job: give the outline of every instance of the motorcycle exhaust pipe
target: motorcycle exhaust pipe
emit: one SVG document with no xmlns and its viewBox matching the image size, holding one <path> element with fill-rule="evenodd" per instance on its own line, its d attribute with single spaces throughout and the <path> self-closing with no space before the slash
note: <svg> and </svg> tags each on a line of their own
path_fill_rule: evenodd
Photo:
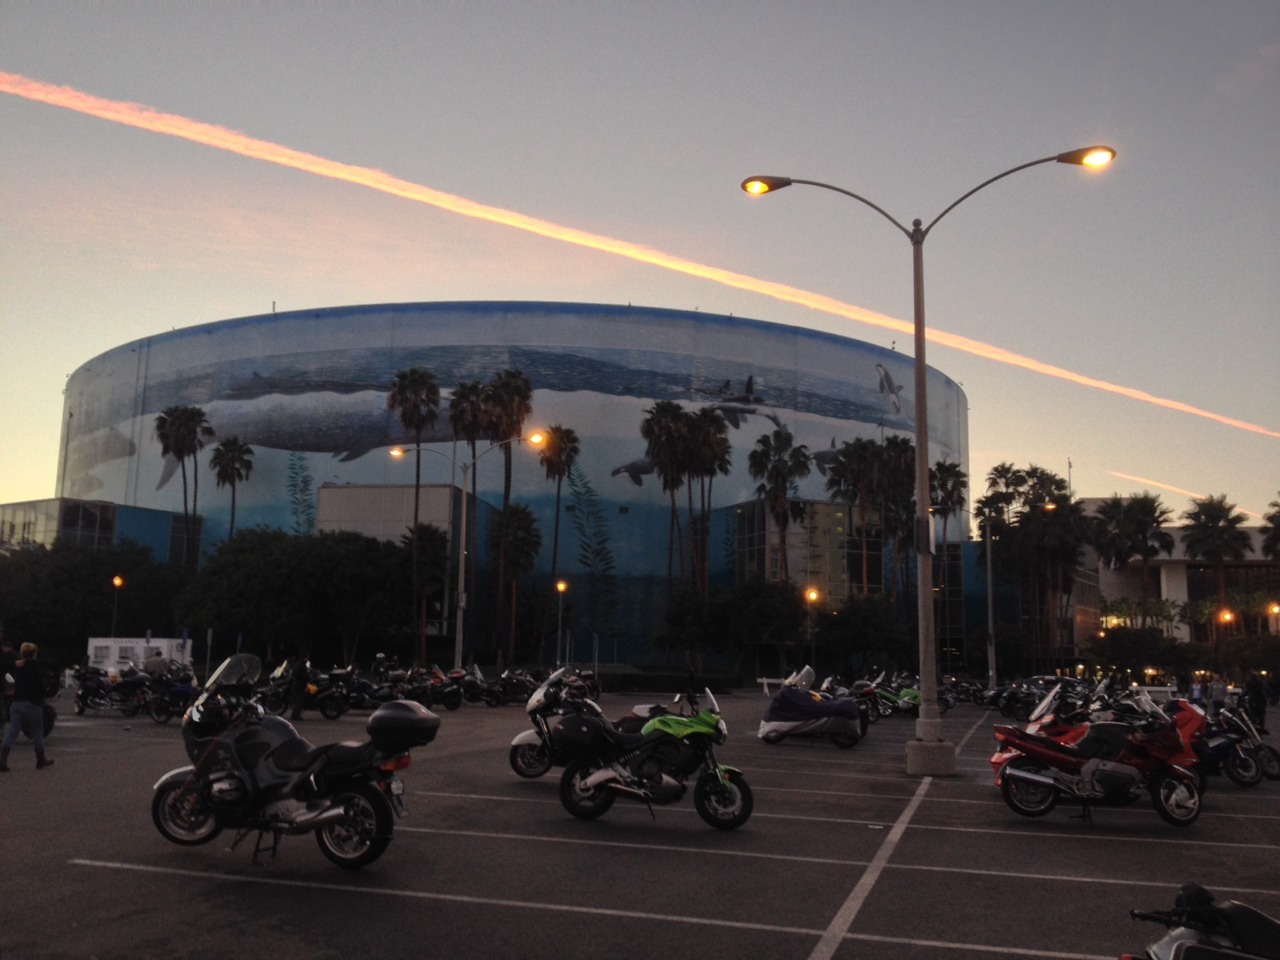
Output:
<svg viewBox="0 0 1280 960">
<path fill-rule="evenodd" d="M 328 825 L 339 822 L 347 816 L 347 811 L 345 806 L 329 807 L 322 810 L 302 814 L 289 825 L 286 832 L 292 835 L 307 833 Z"/>
<path fill-rule="evenodd" d="M 1004 776 L 1024 780 L 1046 786 L 1053 787 L 1058 787 L 1057 783 L 1052 777 L 1042 774 L 1015 767 L 1006 767 L 1003 773 Z"/>
</svg>

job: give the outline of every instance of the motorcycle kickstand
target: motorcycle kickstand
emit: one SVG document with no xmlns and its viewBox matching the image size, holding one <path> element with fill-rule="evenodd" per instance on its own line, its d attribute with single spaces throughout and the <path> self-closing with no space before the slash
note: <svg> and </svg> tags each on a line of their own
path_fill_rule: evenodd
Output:
<svg viewBox="0 0 1280 960">
<path fill-rule="evenodd" d="M 1086 801 L 1081 800 L 1081 811 L 1078 815 L 1073 815 L 1073 818 L 1080 819 L 1086 823 L 1092 823 L 1091 805 Z"/>
<path fill-rule="evenodd" d="M 251 863 L 256 866 L 262 866 L 260 854 L 268 849 L 262 845 L 263 836 L 270 831 L 273 839 L 269 849 L 272 859 L 277 859 L 278 846 L 280 837 L 279 832 L 258 829 Z M 256 831 L 252 828 L 247 828 L 238 833 L 228 848 L 228 851 L 232 851 L 251 833 Z"/>
</svg>

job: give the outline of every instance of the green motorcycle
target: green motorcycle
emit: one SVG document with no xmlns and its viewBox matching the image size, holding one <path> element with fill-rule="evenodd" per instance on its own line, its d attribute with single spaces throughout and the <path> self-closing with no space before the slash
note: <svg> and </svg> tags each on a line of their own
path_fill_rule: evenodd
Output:
<svg viewBox="0 0 1280 960">
<path fill-rule="evenodd" d="M 601 716 L 575 715 L 563 717 L 551 731 L 556 750 L 575 755 L 561 776 L 560 800 L 567 811 L 580 819 L 593 819 L 604 814 L 619 796 L 649 805 L 668 805 L 683 798 L 692 779 L 694 806 L 705 823 L 722 830 L 736 829 L 748 820 L 753 808 L 753 795 L 741 771 L 718 763 L 713 748 L 725 742 L 728 733 L 714 696 L 706 689 L 702 695 L 692 694 L 676 698 L 681 711 L 652 717 L 638 733 L 625 733 Z"/>
</svg>

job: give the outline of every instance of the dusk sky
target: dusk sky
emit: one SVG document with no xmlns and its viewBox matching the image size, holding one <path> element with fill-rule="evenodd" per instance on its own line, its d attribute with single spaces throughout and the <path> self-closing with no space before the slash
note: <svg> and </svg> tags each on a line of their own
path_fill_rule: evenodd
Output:
<svg viewBox="0 0 1280 960">
<path fill-rule="evenodd" d="M 962 384 L 969 401 L 971 487 L 979 496 L 995 463 L 1038 464 L 1069 478 L 1078 497 L 1153 491 L 1179 515 L 1194 495 L 1221 495 L 1259 516 L 1280 496 L 1280 9 L 1276 0 L 861 0 L 857 2 L 558 2 L 239 5 L 0 3 L 0 331 L 0 503 L 54 496 L 64 379 L 104 350 L 174 328 L 247 315 L 345 304 L 448 300 L 563 300 L 691 309 L 822 329 L 911 353 L 911 244 L 874 209 L 830 191 L 802 185 L 755 199 L 738 188 L 748 174 L 772 174 L 827 182 L 863 196 L 901 222 L 930 221 L 971 188 L 1016 165 L 1092 144 L 1111 144 L 1119 155 L 1104 172 L 1047 162 L 990 185 L 947 214 L 923 247 L 930 364 Z"/>
</svg>

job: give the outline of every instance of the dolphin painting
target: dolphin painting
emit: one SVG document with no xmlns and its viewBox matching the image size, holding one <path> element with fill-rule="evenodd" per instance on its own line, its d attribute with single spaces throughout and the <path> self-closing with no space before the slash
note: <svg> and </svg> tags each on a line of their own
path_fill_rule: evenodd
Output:
<svg viewBox="0 0 1280 960">
<path fill-rule="evenodd" d="M 611 470 L 611 476 L 616 477 L 624 475 L 628 477 L 635 486 L 643 486 L 643 476 L 653 474 L 655 470 L 654 464 L 648 457 L 642 457 Z"/>
<path fill-rule="evenodd" d="M 891 374 L 883 365 L 877 363 L 875 366 L 879 375 L 879 392 L 886 396 L 895 414 L 901 412 L 901 392 L 904 386 L 895 384 Z"/>
<path fill-rule="evenodd" d="M 813 453 L 811 459 L 821 475 L 825 477 L 836 460 L 838 455 L 835 438 L 833 437 L 829 448 Z"/>
</svg>

